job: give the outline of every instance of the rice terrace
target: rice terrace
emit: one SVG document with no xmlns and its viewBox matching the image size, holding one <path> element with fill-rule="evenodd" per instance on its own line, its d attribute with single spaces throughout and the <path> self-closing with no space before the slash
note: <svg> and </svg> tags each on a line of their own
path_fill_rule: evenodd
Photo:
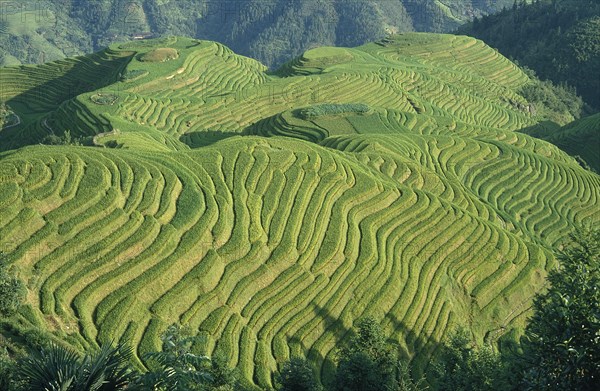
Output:
<svg viewBox="0 0 600 391">
<path fill-rule="evenodd" d="M 247 389 L 272 389 L 284 361 L 303 356 L 314 365 L 315 376 L 324 385 L 334 381 L 338 347 L 352 335 L 358 319 L 374 318 L 417 376 L 427 376 L 446 339 L 459 327 L 467 329 L 476 343 L 501 345 L 519 339 L 531 315 L 533 296 L 547 288 L 546 274 L 557 266 L 556 250 L 562 249 L 574 226 L 599 227 L 598 114 L 567 125 L 576 119 L 532 104 L 521 92 L 540 81 L 478 39 L 450 34 L 402 33 L 352 48 L 317 47 L 274 70 L 215 41 L 172 37 L 116 43 L 96 53 L 42 64 L 0 68 L 3 125 L 0 135 L 0 243 L 6 265 L 26 285 L 26 296 L 18 311 L 2 327 L 9 340 L 41 334 L 78 352 L 92 351 L 107 343 L 123 343 L 133 348 L 133 366 L 143 371 L 148 353 L 162 350 L 161 336 L 174 323 L 201 337 L 206 356 L 221 356 Z M 544 123 L 560 114 L 562 121 L 549 130 Z"/>
</svg>

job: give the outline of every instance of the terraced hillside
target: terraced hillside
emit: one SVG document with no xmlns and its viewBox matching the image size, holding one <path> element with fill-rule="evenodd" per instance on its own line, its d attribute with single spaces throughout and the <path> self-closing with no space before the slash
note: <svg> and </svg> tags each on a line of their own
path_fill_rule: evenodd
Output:
<svg viewBox="0 0 600 391">
<path fill-rule="evenodd" d="M 524 131 L 528 134 L 546 140 L 558 146 L 563 150 L 575 157 L 582 159 L 584 165 L 589 165 L 596 173 L 600 172 L 600 114 L 596 114 L 571 123 L 561 128 L 546 124 L 540 124 Z"/>
<path fill-rule="evenodd" d="M 543 287 L 545 272 L 555 263 L 551 252 L 576 224 L 599 224 L 600 177 L 552 144 L 515 131 L 544 120 L 535 116 L 517 91 L 531 80 L 516 66 L 479 41 L 459 36 L 410 34 L 355 48 L 315 48 L 273 74 L 255 60 L 238 56 L 218 43 L 177 38 L 113 45 L 86 69 L 108 69 L 101 88 L 78 90 L 59 104 L 31 104 L 21 78 L 60 66 L 0 69 L 0 77 L 13 79 L 15 87 L 2 91 L 2 99 L 21 117 L 21 124 L 0 133 L 2 145 L 21 146 L 39 141 L 45 133 L 69 130 L 74 135 L 92 138 L 96 147 L 32 145 L 0 154 L 0 245 L 29 287 L 29 305 L 20 312 L 20 323 L 45 328 L 82 350 L 115 339 L 135 345 L 138 355 L 160 348 L 159 335 L 176 321 L 207 337 L 207 352 L 221 351 L 251 385 L 268 389 L 277 366 L 294 355 L 305 355 L 316 362 L 322 381 L 330 380 L 335 344 L 346 337 L 354 321 L 368 314 L 379 320 L 419 371 L 425 371 L 442 338 L 457 324 L 468 327 L 477 339 L 494 341 L 507 333 L 517 335 L 526 318 L 533 294 Z M 66 72 L 53 83 L 37 81 L 59 97 L 59 84 L 79 81 L 78 72 Z M 146 53 L 158 50 L 178 54 L 153 62 Z"/>
</svg>

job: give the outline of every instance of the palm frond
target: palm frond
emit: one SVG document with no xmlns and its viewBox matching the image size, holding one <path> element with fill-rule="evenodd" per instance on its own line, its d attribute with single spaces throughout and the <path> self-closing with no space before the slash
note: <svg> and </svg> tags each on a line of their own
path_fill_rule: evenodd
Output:
<svg viewBox="0 0 600 391">
<path fill-rule="evenodd" d="M 48 348 L 39 353 L 27 358 L 19 363 L 18 375 L 25 380 L 28 390 L 35 391 L 71 391 L 81 370 L 80 358 L 76 352 L 61 346 L 52 343 Z"/>
</svg>

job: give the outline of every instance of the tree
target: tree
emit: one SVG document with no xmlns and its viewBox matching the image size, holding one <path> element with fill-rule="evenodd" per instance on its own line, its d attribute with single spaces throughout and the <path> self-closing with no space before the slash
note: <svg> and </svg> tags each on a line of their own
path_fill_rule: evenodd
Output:
<svg viewBox="0 0 600 391">
<path fill-rule="evenodd" d="M 224 391 L 232 391 L 237 384 L 237 372 L 228 366 L 225 357 L 217 353 L 211 359 L 211 365 L 209 372 L 212 377 L 212 381 L 206 388 L 207 390 Z"/>
<path fill-rule="evenodd" d="M 367 391 L 416 390 L 420 389 L 420 382 L 414 383 L 411 378 L 406 367 L 402 367 L 398 358 L 397 350 L 388 343 L 378 323 L 372 318 L 367 318 L 360 321 L 357 326 L 357 332 L 348 345 L 340 349 L 338 367 L 336 375 L 335 389 L 341 391 L 350 391 L 354 390 Z"/>
<path fill-rule="evenodd" d="M 425 378 L 421 377 L 419 380 L 415 381 L 412 374 L 410 369 L 408 363 L 404 362 L 400 362 L 398 368 L 398 391 L 421 391 L 426 390 L 429 388 L 423 384 L 425 384 Z"/>
<path fill-rule="evenodd" d="M 133 374 L 128 365 L 132 355 L 132 350 L 121 345 L 113 346 L 106 344 L 97 353 L 87 354 L 82 357 L 75 351 L 52 343 L 47 349 L 19 361 L 18 366 L 18 376 L 23 380 L 23 390 L 36 391 L 58 390 L 63 391 L 103 391 L 122 390 L 127 388 L 133 378 Z"/>
<path fill-rule="evenodd" d="M 473 20 L 472 25 L 473 30 L 478 30 L 480 26 L 480 21 L 476 15 Z"/>
<path fill-rule="evenodd" d="M 9 316 L 16 312 L 25 298 L 27 292 L 24 283 L 16 277 L 6 265 L 4 255 L 0 251 L 0 316 Z"/>
<path fill-rule="evenodd" d="M 0 390 L 10 390 L 12 383 L 12 379 L 15 368 L 14 362 L 11 359 L 5 349 L 1 349 L 0 352 Z"/>
<path fill-rule="evenodd" d="M 0 102 L 0 130 L 4 127 L 5 119 L 6 107 L 4 102 Z"/>
<path fill-rule="evenodd" d="M 600 230 L 579 229 L 571 237 L 572 243 L 558 254 L 560 266 L 548 274 L 550 286 L 547 292 L 536 296 L 533 307 L 534 313 L 525 333 L 525 341 L 523 345 L 525 366 L 525 384 L 527 388 L 539 390 L 561 389 L 600 390 Z"/>
<path fill-rule="evenodd" d="M 67 145 L 82 146 L 82 138 L 78 137 L 79 138 L 72 138 L 70 130 L 65 130 L 63 134 L 59 136 L 55 134 L 49 134 L 42 139 L 41 143 L 47 145 Z"/>
<path fill-rule="evenodd" d="M 301 358 L 296 357 L 285 363 L 276 378 L 278 385 L 278 390 L 283 391 L 317 391 L 321 390 L 319 383 L 315 377 L 313 369 L 307 361 Z"/>
<path fill-rule="evenodd" d="M 138 385 L 145 389 L 173 391 L 184 390 L 232 390 L 236 382 L 235 372 L 227 367 L 223 358 L 217 357 L 212 360 L 207 356 L 193 351 L 194 344 L 200 342 L 200 338 L 191 336 L 183 330 L 180 325 L 174 325 L 169 327 L 162 337 L 163 347 L 162 351 L 148 354 L 149 365 L 152 369 L 139 378 Z"/>
<path fill-rule="evenodd" d="M 512 385 L 508 378 L 507 368 L 500 355 L 493 350 L 491 346 L 479 347 L 472 342 L 469 331 L 461 328 L 452 334 L 446 344 L 442 347 L 439 359 L 434 368 L 434 376 L 436 380 L 438 390 L 443 391 L 486 391 L 507 390 L 511 389 Z"/>
</svg>

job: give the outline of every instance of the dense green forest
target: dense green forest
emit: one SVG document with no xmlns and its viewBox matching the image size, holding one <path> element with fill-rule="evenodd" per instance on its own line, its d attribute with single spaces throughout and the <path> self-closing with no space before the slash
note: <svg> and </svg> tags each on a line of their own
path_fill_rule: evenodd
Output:
<svg viewBox="0 0 600 391">
<path fill-rule="evenodd" d="M 328 45 L 335 46 L 354 46 L 383 37 L 389 32 L 424 31 L 440 32 L 452 30 L 474 17 L 498 11 L 502 6 L 510 4 L 510 0 L 454 0 L 450 1 L 428 0 L 293 0 L 99 0 L 26 0 L 17 2 L 2 2 L 0 25 L 0 64 L 37 63 L 96 51 L 116 41 L 125 41 L 137 35 L 151 34 L 155 36 L 178 35 L 214 40 L 224 43 L 238 53 L 255 58 L 272 68 L 312 47 Z"/>
<path fill-rule="evenodd" d="M 537 0 L 530 4 L 515 0 L 514 5 L 497 14 L 477 18 L 472 22 L 458 29 L 458 33 L 465 34 L 481 39 L 505 55 L 534 70 L 540 78 L 552 80 L 556 83 L 563 83 L 575 87 L 579 95 L 596 109 L 600 108 L 600 26 L 600 2 L 593 0 Z"/>
</svg>

